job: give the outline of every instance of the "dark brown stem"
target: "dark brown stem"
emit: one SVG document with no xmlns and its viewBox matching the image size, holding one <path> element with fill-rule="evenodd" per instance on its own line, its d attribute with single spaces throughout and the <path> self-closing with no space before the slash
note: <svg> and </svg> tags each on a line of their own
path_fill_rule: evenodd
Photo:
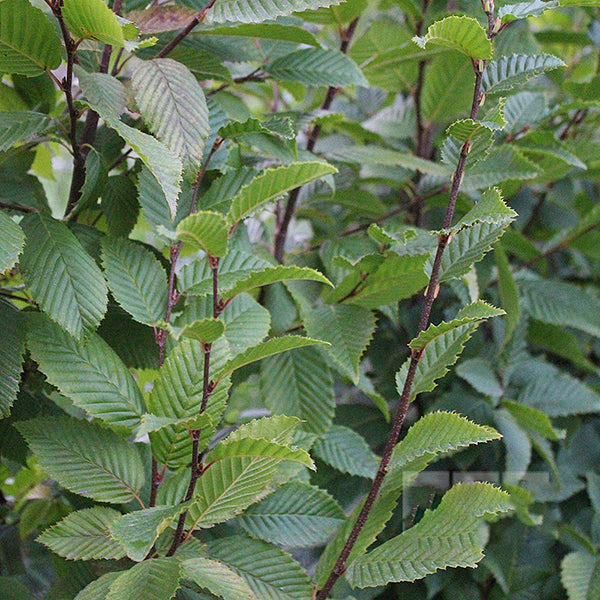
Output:
<svg viewBox="0 0 600 600">
<path fill-rule="evenodd" d="M 161 58 L 165 57 L 188 36 L 199 23 L 203 21 L 208 11 L 214 4 L 216 0 L 210 0 L 206 6 L 190 20 L 190 22 L 165 46 L 162 49 L 156 56 L 156 58 Z"/>
<path fill-rule="evenodd" d="M 273 254 L 278 263 L 282 263 L 289 226 L 294 215 L 301 187 L 297 187 L 290 192 L 288 199 L 281 221 L 277 224 L 277 228 L 275 236 Z M 348 52 L 349 46 L 357 26 L 359 17 L 356 17 L 345 30 L 341 32 L 342 37 L 340 45 L 340 50 L 344 54 Z M 323 129 L 319 123 L 313 127 L 308 136 L 306 148 L 309 152 L 313 151 L 316 143 Z M 321 110 L 328 110 L 339 90 L 337 87 L 329 87 L 325 97 L 321 105 Z"/>
<path fill-rule="evenodd" d="M 409 406 L 416 371 L 423 353 L 412 350 L 408 370 L 394 419 L 393 426 L 383 452 L 375 478 L 352 530 L 330 574 L 323 587 L 316 595 L 316 600 L 325 600 L 339 578 L 346 570 L 346 562 L 370 514 L 382 486 L 393 451 L 398 440 Z M 450 232 L 438 235 L 438 244 L 416 334 L 417 335 L 428 327 L 430 319 L 432 307 L 439 290 L 440 270 L 444 251 L 451 238 Z M 446 231 L 450 228 L 454 215 L 455 207 L 469 149 L 468 140 L 463 146 L 453 176 L 443 227 Z M 481 85 L 485 62 L 479 60 L 474 66 L 476 77 L 470 118 L 476 120 L 482 98 Z M 494 17 L 488 13 L 488 38 L 493 38 Z"/>
<path fill-rule="evenodd" d="M 16 204 L 4 202 L 5 201 L 0 201 L 0 208 L 3 209 L 11 210 L 19 212 L 28 213 L 35 213 L 40 211 L 36 208 L 24 206 Z"/>
</svg>

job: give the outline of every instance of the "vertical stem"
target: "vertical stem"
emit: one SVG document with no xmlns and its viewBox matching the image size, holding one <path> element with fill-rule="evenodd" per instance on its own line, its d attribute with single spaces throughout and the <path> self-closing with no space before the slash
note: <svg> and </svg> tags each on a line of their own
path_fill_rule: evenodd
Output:
<svg viewBox="0 0 600 600">
<path fill-rule="evenodd" d="M 316 600 L 325 600 L 339 578 L 346 571 L 346 562 L 371 512 L 385 478 L 389 464 L 410 404 L 411 394 L 416 372 L 422 353 L 412 350 L 408 371 L 394 419 L 393 426 L 385 446 L 375 478 L 352 530 L 330 574 L 323 587 L 316 595 Z M 440 269 L 444 251 L 450 240 L 450 233 L 443 232 L 438 237 L 438 244 L 416 334 L 417 335 L 428 326 L 433 304 L 439 289 Z M 463 145 L 453 176 L 443 227 L 447 231 L 452 223 L 458 194 L 470 146 L 468 140 Z M 475 121 L 481 104 L 482 96 L 481 87 L 483 72 L 485 68 L 485 61 L 475 61 L 474 65 L 475 73 L 475 83 L 470 117 Z M 488 20 L 488 36 L 490 40 L 494 37 L 493 30 L 494 21 L 493 4 L 489 7 L 484 7 Z"/>
<path fill-rule="evenodd" d="M 291 221 L 295 211 L 301 187 L 301 186 L 294 189 L 290 192 L 284 212 L 280 222 L 276 224 L 277 228 L 275 236 L 273 254 L 278 263 L 282 263 L 287 235 Z M 340 47 L 340 51 L 345 54 L 348 52 L 349 46 L 357 26 L 359 18 L 358 16 L 349 24 L 348 28 L 341 32 L 342 37 Z M 321 124 L 316 124 L 309 133 L 306 148 L 309 152 L 312 152 L 321 133 L 322 129 Z M 340 88 L 330 86 L 321 105 L 321 110 L 328 110 Z"/>
</svg>

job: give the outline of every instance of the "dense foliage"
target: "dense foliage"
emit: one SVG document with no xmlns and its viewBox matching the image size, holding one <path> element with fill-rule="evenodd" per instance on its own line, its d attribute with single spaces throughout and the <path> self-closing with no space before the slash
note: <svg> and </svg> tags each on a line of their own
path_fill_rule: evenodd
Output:
<svg viewBox="0 0 600 600">
<path fill-rule="evenodd" d="M 170 600 L 481 599 L 598 600 L 600 596 L 600 290 L 599 172 L 600 4 L 595 0 L 536 0 L 495 6 L 493 0 L 176 0 L 0 0 L 0 600 Z"/>
</svg>

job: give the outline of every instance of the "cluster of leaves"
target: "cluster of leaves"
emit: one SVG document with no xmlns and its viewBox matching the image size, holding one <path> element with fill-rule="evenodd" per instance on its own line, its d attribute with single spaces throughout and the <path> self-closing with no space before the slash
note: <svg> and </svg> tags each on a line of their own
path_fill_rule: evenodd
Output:
<svg viewBox="0 0 600 600">
<path fill-rule="evenodd" d="M 0 0 L 0 428 L 0 599 L 93 600 L 240 600 L 518 598 L 593 600 L 600 597 L 600 404 L 597 360 L 600 336 L 598 175 L 600 146 L 596 131 L 600 105 L 600 6 L 596 0 L 538 0 L 497 6 L 490 0 L 455 3 L 432 0 L 180 0 L 173 2 L 123 0 Z M 450 481 L 464 471 L 479 471 L 493 483 Z"/>
</svg>

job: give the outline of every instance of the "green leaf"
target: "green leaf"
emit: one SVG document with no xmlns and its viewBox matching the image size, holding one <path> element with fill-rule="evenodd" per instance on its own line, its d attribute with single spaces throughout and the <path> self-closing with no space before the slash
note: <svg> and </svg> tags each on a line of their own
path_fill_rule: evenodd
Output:
<svg viewBox="0 0 600 600">
<path fill-rule="evenodd" d="M 180 183 L 183 166 L 181 159 L 177 156 L 164 144 L 155 138 L 124 123 L 118 119 L 125 106 L 125 88 L 115 77 L 100 73 L 87 73 L 82 69 L 77 69 L 76 73 L 88 105 L 102 117 L 108 126 L 115 130 L 132 148 L 156 179 L 161 188 L 173 219 L 177 212 L 177 199 L 181 190 Z"/>
<path fill-rule="evenodd" d="M 265 268 L 259 271 L 255 270 L 251 272 L 246 276 L 238 279 L 232 287 L 228 287 L 224 283 L 222 295 L 226 299 L 231 298 L 243 292 L 247 292 L 253 289 L 274 283 L 283 281 L 296 280 L 304 280 L 317 281 L 332 286 L 332 283 L 323 275 L 319 271 L 306 267 L 277 265 L 272 267 Z"/>
<path fill-rule="evenodd" d="M 227 252 L 229 233 L 229 227 L 227 221 L 220 213 L 209 211 L 199 211 L 182 220 L 177 227 L 176 234 L 177 238 L 182 241 L 190 244 L 203 250 L 207 255 L 215 257 L 223 257 Z"/>
<path fill-rule="evenodd" d="M 336 173 L 337 169 L 329 164 L 317 161 L 299 162 L 281 166 L 268 168 L 252 179 L 250 183 L 241 188 L 233 197 L 228 217 L 233 225 L 250 214 L 257 208 L 289 191 L 326 175 Z"/>
<path fill-rule="evenodd" d="M 486 94 L 505 92 L 523 84 L 531 78 L 547 71 L 566 66 L 560 58 L 549 54 L 529 55 L 514 55 L 501 57 L 496 61 L 488 62 L 482 78 L 482 89 Z"/>
<path fill-rule="evenodd" d="M 593 413 L 600 410 L 600 395 L 595 390 L 574 377 L 551 366 L 543 376 L 532 380 L 520 391 L 518 398 L 519 402 L 542 411 L 551 417 Z"/>
<path fill-rule="evenodd" d="M 135 91 L 136 101 L 141 111 L 142 116 L 152 132 L 177 156 L 183 160 L 184 169 L 194 180 L 202 162 L 206 139 L 210 134 L 208 109 L 203 91 L 193 74 L 181 62 L 163 58 L 137 62 L 132 77 L 132 84 Z"/>
<path fill-rule="evenodd" d="M 35 454 L 41 468 L 45 471 L 62 486 L 74 492 L 101 502 L 120 504 L 139 498 L 138 493 L 144 483 L 144 470 L 140 456 L 136 448 L 117 434 L 85 421 L 78 421 L 69 417 L 41 417 L 17 424 L 18 428 Z"/>
<path fill-rule="evenodd" d="M 494 369 L 488 360 L 481 358 L 475 358 L 462 361 L 456 369 L 456 374 L 467 382 L 476 390 L 482 394 L 496 398 L 501 397 L 504 393 L 504 389 L 499 380 Z"/>
<path fill-rule="evenodd" d="M 521 315 L 521 311 L 518 288 L 512 273 L 506 253 L 502 245 L 497 245 L 494 252 L 495 261 L 498 271 L 498 281 L 502 306 L 506 312 L 505 327 L 503 345 L 509 342 L 513 335 L 519 322 Z"/>
<path fill-rule="evenodd" d="M 107 237 L 102 240 L 102 257 L 108 284 L 115 299 L 135 320 L 146 325 L 155 326 L 165 318 L 167 303 L 168 290 L 166 273 L 160 263 L 151 252 L 140 244 L 121 238 Z"/>
<path fill-rule="evenodd" d="M 334 424 L 314 445 L 314 454 L 330 465 L 341 472 L 370 479 L 374 478 L 380 460 L 371 450 L 363 437 L 348 427 Z"/>
<path fill-rule="evenodd" d="M 590 595 L 591 590 L 594 585 L 593 575 L 599 572 L 600 559 L 596 556 L 584 551 L 577 551 L 568 553 L 562 560 L 561 565 L 561 580 L 564 586 L 567 591 L 569 600 L 594 600 L 594 596 Z"/>
<path fill-rule="evenodd" d="M 175 506 L 161 506 L 130 512 L 112 521 L 110 525 L 110 533 L 120 544 L 125 551 L 128 557 L 137 562 L 144 560 L 159 535 L 185 510 L 190 506 L 190 502 L 179 504 Z"/>
<path fill-rule="evenodd" d="M 196 585 L 208 590 L 213 594 L 225 600 L 256 600 L 255 594 L 242 577 L 233 571 L 224 564 L 204 557 L 199 557 L 185 560 L 182 564 L 183 577 L 192 580 Z"/>
<path fill-rule="evenodd" d="M 41 10 L 32 6 L 28 0 L 3 0 L 0 4 L 0 73 L 7 74 L 19 74 L 31 77 L 39 75 L 50 69 L 56 69 L 61 63 L 61 43 L 54 27 Z"/>
<path fill-rule="evenodd" d="M 548 415 L 540 410 L 516 402 L 504 400 L 501 405 L 507 409 L 516 421 L 522 426 L 530 429 L 550 440 L 556 441 L 565 437 L 565 430 L 558 430 L 553 427 Z"/>
<path fill-rule="evenodd" d="M 70 560 L 119 559 L 125 557 L 125 552 L 119 543 L 111 536 L 110 525 L 122 515 L 114 509 L 103 507 L 95 507 L 71 513 L 57 524 L 43 532 L 36 541 L 45 545 L 59 555 Z"/>
<path fill-rule="evenodd" d="M 315 433 L 323 433 L 330 427 L 335 407 L 332 378 L 328 368 L 319 351 L 315 348 L 303 348 L 268 358 L 261 365 L 261 377 L 265 403 L 274 414 L 284 414 L 296 416 L 306 421 L 305 429 Z"/>
<path fill-rule="evenodd" d="M 123 29 L 113 11 L 101 0 L 64 0 L 64 5 L 62 10 L 65 22 L 72 36 L 76 39 L 91 39 L 120 48 L 125 46 L 125 37 Z"/>
<path fill-rule="evenodd" d="M 448 371 L 448 367 L 456 362 L 466 343 L 483 319 L 504 313 L 482 301 L 479 301 L 462 309 L 454 320 L 449 322 L 443 322 L 439 325 L 431 325 L 410 342 L 410 347 L 421 352 L 421 356 L 416 371 L 410 395 L 412 401 L 419 393 L 433 390 L 436 385 L 436 380 L 444 376 Z M 397 393 L 402 394 L 410 360 L 408 359 L 396 375 Z"/>
<path fill-rule="evenodd" d="M 425 263 L 428 255 L 406 255 L 400 256 L 394 252 L 388 252 L 380 262 L 373 267 L 366 262 L 358 262 L 352 273 L 345 278 L 327 298 L 327 302 L 342 302 L 372 309 L 410 297 L 424 287 L 428 283 L 428 278 L 425 272 Z"/>
<path fill-rule="evenodd" d="M 314 464 L 309 454 L 304 449 L 292 448 L 263 439 L 246 438 L 232 441 L 226 440 L 220 443 L 212 450 L 207 455 L 206 460 L 208 463 L 234 457 L 255 457 L 272 458 L 280 460 L 297 462 L 315 471 Z"/>
<path fill-rule="evenodd" d="M 8 111 L 0 112 L 0 151 L 4 152 L 9 149 L 16 143 L 23 142 L 36 135 L 43 133 L 48 127 L 50 121 L 47 115 L 32 111 L 15 111 Z"/>
<path fill-rule="evenodd" d="M 106 597 L 112 584 L 121 574 L 121 572 L 111 572 L 103 575 L 99 578 L 93 581 L 80 591 L 76 596 L 76 600 L 106 600 Z"/>
<path fill-rule="evenodd" d="M 21 313 L 10 304 L 0 299 L 0 328 L 2 332 L 2 344 L 0 348 L 0 419 L 8 416 L 12 405 L 16 398 L 19 387 L 25 349 L 25 335 Z"/>
<path fill-rule="evenodd" d="M 35 300 L 48 315 L 76 338 L 81 338 L 87 331 L 97 327 L 105 313 L 107 304 L 107 289 L 101 271 L 70 230 L 62 223 L 42 214 L 30 214 L 23 219 L 22 225 L 26 235 L 27 241 L 20 264 L 23 276 Z"/>
<path fill-rule="evenodd" d="M 130 569 L 121 573 L 110 586 L 109 592 L 105 600 L 138 600 L 142 598 L 146 600 L 170 600 L 175 594 L 180 585 L 179 581 L 181 574 L 180 561 L 174 557 L 165 557 L 150 559 L 139 563 Z"/>
<path fill-rule="evenodd" d="M 559 281 L 547 280 L 524 280 L 519 280 L 523 308 L 535 319 L 543 322 L 563 326 L 569 326 L 600 338 L 600 301 L 575 285 Z"/>
<path fill-rule="evenodd" d="M 558 0 L 529 0 L 527 1 L 505 6 L 499 8 L 496 18 L 500 18 L 502 23 L 506 23 L 514 20 L 526 18 L 530 16 L 540 16 L 548 9 L 556 8 L 559 4 Z"/>
<path fill-rule="evenodd" d="M 412 581 L 448 567 L 474 567 L 483 557 L 483 549 L 487 537 L 480 527 L 483 516 L 508 511 L 511 507 L 507 493 L 487 483 L 457 484 L 445 494 L 439 506 L 434 511 L 428 511 L 417 524 L 354 561 L 348 568 L 345 576 L 353 587 L 373 587 L 391 582 Z M 455 518 L 457 513 L 461 515 L 460 519 Z"/>
<path fill-rule="evenodd" d="M 279 337 L 270 339 L 258 345 L 248 349 L 226 363 L 223 369 L 218 375 L 219 379 L 244 366 L 271 356 L 294 349 L 317 345 L 327 345 L 327 342 L 325 342 L 307 337 L 291 335 L 286 335 Z"/>
<path fill-rule="evenodd" d="M 208 22 L 221 23 L 233 22 L 246 23 L 259 23 L 272 20 L 279 16 L 290 15 L 294 12 L 301 12 L 306 10 L 339 4 L 339 0 L 296 0 L 292 3 L 287 0 L 265 0 L 259 4 L 248 0 L 217 0 L 207 18 Z"/>
<path fill-rule="evenodd" d="M 492 58 L 492 47 L 491 42 L 488 38 L 485 30 L 474 17 L 463 16 L 451 16 L 431 24 L 424 37 L 417 36 L 412 39 L 422 48 L 426 48 L 429 43 L 446 47 L 457 50 L 473 60 L 488 59 Z"/>
<path fill-rule="evenodd" d="M 2 232 L 2 239 L 0 242 L 0 274 L 12 268 L 16 263 L 25 243 L 25 235 L 19 225 L 5 213 L 0 212 L 0 228 Z"/>
<path fill-rule="evenodd" d="M 161 368 L 147 401 L 148 410 L 154 415 L 184 421 L 197 417 L 202 403 L 203 386 L 204 353 L 202 344 L 195 340 L 182 340 L 169 355 Z M 189 429 L 185 424 L 168 426 L 150 434 L 153 454 L 158 461 L 174 469 L 189 464 L 192 448 L 192 441 L 189 434 Z M 224 379 L 216 388 L 210 396 L 206 412 L 215 426 L 220 422 L 227 398 L 229 379 Z M 216 380 L 215 374 L 222 370 L 229 354 L 226 342 L 221 338 L 212 346 L 210 368 L 211 379 Z M 214 433 L 214 427 L 203 427 L 199 445 L 202 451 Z"/>
<path fill-rule="evenodd" d="M 367 81 L 354 61 L 340 51 L 320 48 L 305 48 L 278 58 L 264 67 L 265 71 L 277 79 L 290 80 L 308 85 L 327 86 L 338 86 L 357 85 L 368 87 Z"/>
<path fill-rule="evenodd" d="M 283 485 L 259 503 L 248 509 L 237 521 L 250 536 L 291 548 L 318 545 L 326 540 L 336 527 L 342 523 L 345 517 L 343 512 L 337 503 L 326 491 L 299 481 L 293 481 Z"/>
<path fill-rule="evenodd" d="M 317 307 L 305 316 L 305 327 L 308 335 L 321 338 L 331 344 L 327 351 L 342 370 L 356 385 L 359 378 L 359 367 L 361 358 L 368 346 L 376 326 L 376 318 L 372 311 L 359 306 L 329 304 Z"/>
<path fill-rule="evenodd" d="M 221 319 L 209 318 L 197 320 L 185 326 L 181 331 L 179 336 L 194 339 L 204 344 L 212 343 L 224 334 L 225 330 L 225 324 Z"/>
<path fill-rule="evenodd" d="M 208 544 L 210 556 L 226 564 L 243 578 L 255 594 L 257 598 L 273 600 L 306 600 L 312 596 L 312 585 L 309 577 L 298 563 L 286 552 L 267 543 L 244 536 L 234 536 L 212 540 Z"/>
<path fill-rule="evenodd" d="M 27 342 L 32 355 L 51 384 L 56 386 L 64 395 L 72 399 L 74 404 L 93 416 L 118 429 L 130 431 L 139 424 L 140 416 L 144 412 L 144 403 L 140 390 L 125 366 L 117 355 L 98 334 L 90 334 L 86 342 L 78 342 L 49 320 L 39 315 L 29 315 L 28 322 Z"/>
</svg>

